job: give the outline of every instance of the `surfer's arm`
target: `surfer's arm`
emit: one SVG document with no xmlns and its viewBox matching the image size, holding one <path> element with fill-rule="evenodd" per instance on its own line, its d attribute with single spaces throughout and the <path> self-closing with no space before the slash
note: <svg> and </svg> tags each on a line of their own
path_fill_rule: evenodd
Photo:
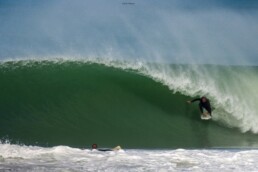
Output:
<svg viewBox="0 0 258 172">
<path fill-rule="evenodd" d="M 192 103 L 197 101 L 201 101 L 201 99 L 199 98 L 197 98 L 190 101 Z"/>
<path fill-rule="evenodd" d="M 114 151 L 112 149 L 104 148 L 100 148 L 96 150 L 103 152 Z"/>
<path fill-rule="evenodd" d="M 122 149 L 120 146 L 117 146 L 111 149 L 109 148 L 100 148 L 96 150 L 104 152 L 111 151 L 118 151 Z"/>
</svg>

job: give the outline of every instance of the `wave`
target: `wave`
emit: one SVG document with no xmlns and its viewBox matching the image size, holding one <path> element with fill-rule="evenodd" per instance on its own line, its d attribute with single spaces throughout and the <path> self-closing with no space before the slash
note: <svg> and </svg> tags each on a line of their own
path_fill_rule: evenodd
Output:
<svg viewBox="0 0 258 172">
<path fill-rule="evenodd" d="M 1 63 L 0 68 L 1 91 L 0 98 L 1 129 L 0 134 L 1 138 L 16 143 L 47 145 L 67 145 L 80 147 L 97 142 L 105 146 L 113 146 L 119 144 L 131 148 L 145 148 L 198 147 L 257 147 L 258 118 L 255 103 L 258 98 L 255 90 L 258 86 L 257 67 L 224 66 L 208 65 L 174 65 L 151 63 L 145 63 L 141 61 L 132 62 L 97 59 L 79 60 L 64 59 L 50 60 L 29 60 L 7 61 Z M 197 106 L 190 106 L 184 102 L 194 97 L 203 95 L 209 97 L 214 108 L 213 115 L 213 121 L 200 121 Z M 241 132 L 233 128 L 239 128 Z"/>
</svg>

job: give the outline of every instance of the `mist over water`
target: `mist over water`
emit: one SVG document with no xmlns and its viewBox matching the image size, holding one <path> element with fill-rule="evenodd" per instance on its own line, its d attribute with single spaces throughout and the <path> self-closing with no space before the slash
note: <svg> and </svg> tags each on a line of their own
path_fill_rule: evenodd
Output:
<svg viewBox="0 0 258 172">
<path fill-rule="evenodd" d="M 125 5 L 124 0 L 110 1 L 99 0 L 95 1 L 85 1 L 81 0 L 73 1 L 64 0 L 44 1 L 36 1 L 26 0 L 24 1 L 0 1 L 0 58 L 3 60 L 9 58 L 13 59 L 22 58 L 43 58 L 47 57 L 51 58 L 59 56 L 82 58 L 91 57 L 133 60 L 138 59 L 145 61 L 152 61 L 169 63 L 208 64 L 257 65 L 258 46 L 258 27 L 257 16 L 258 18 L 257 5 L 255 2 L 246 3 L 239 1 L 231 6 L 229 1 L 210 1 L 210 3 L 201 0 L 196 2 L 198 6 L 187 1 L 166 1 L 158 2 L 154 0 L 148 1 L 133 1 L 134 4 L 130 4 Z"/>
</svg>

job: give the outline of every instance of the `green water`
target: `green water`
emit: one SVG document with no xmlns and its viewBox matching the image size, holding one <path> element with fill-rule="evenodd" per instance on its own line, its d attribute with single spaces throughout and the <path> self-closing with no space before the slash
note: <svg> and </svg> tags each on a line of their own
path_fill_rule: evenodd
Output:
<svg viewBox="0 0 258 172">
<path fill-rule="evenodd" d="M 194 148 L 227 147 L 258 147 L 258 135 L 248 133 L 242 133 L 236 128 L 229 128 L 215 121 L 204 121 L 200 120 L 197 104 L 189 106 L 186 101 L 192 98 L 178 93 L 174 93 L 166 86 L 136 72 L 131 70 L 123 70 L 98 64 L 74 62 L 55 63 L 53 62 L 30 62 L 25 65 L 20 62 L 1 63 L 0 72 L 0 135 L 2 140 L 7 139 L 13 143 L 18 143 L 43 146 L 66 145 L 80 147 L 88 147 L 93 143 L 97 143 L 102 147 L 111 147 L 117 145 L 127 148 Z"/>
</svg>

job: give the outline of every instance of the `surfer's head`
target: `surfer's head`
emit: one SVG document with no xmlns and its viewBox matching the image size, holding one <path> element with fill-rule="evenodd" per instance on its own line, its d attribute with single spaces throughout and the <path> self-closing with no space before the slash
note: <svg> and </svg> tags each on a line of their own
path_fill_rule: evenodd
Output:
<svg viewBox="0 0 258 172">
<path fill-rule="evenodd" d="M 97 149 L 97 144 L 92 144 L 92 149 Z"/>
<path fill-rule="evenodd" d="M 207 100 L 207 99 L 204 95 L 202 98 L 201 96 L 201 100 L 204 104 Z"/>
</svg>

